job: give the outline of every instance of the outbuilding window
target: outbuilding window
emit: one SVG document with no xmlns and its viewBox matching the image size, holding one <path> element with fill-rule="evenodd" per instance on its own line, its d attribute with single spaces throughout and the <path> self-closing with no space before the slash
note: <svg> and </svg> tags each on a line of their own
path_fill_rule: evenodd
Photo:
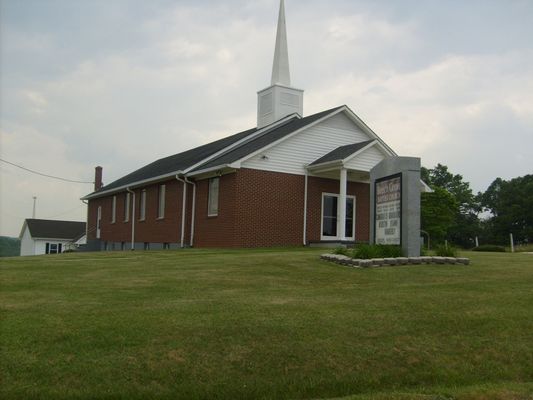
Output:
<svg viewBox="0 0 533 400">
<path fill-rule="evenodd" d="M 208 208 L 208 216 L 218 216 L 219 191 L 219 180 L 221 180 L 217 177 L 209 179 L 209 185 Z"/>
<path fill-rule="evenodd" d="M 58 254 L 62 253 L 62 243 L 46 243 L 45 253 L 48 254 Z"/>
</svg>

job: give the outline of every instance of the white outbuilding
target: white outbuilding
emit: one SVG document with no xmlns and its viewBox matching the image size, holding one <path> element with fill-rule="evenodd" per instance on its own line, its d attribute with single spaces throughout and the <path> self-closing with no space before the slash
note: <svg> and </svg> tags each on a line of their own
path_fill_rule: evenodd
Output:
<svg viewBox="0 0 533 400">
<path fill-rule="evenodd" d="M 59 254 L 69 250 L 73 250 L 86 243 L 86 222 L 65 221 L 34 219 L 26 219 L 23 225 L 19 238 L 21 240 L 20 255 L 25 256 L 49 254 Z"/>
</svg>

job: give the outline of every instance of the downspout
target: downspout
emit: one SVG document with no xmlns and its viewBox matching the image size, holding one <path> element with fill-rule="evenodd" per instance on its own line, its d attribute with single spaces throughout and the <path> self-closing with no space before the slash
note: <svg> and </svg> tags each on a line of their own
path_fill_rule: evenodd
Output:
<svg viewBox="0 0 533 400">
<path fill-rule="evenodd" d="M 134 190 L 133 192 L 129 187 L 126 189 L 130 194 L 134 195 L 132 197 L 132 213 L 131 218 L 132 224 L 131 243 L 131 248 L 132 252 L 134 250 L 135 240 L 135 203 L 136 205 L 135 196 L 136 198 Z"/>
<path fill-rule="evenodd" d="M 184 249 L 184 240 L 185 224 L 186 202 L 186 191 L 187 185 L 186 181 L 180 178 L 178 174 L 177 173 L 175 177 L 178 181 L 183 183 L 183 188 L 182 209 L 182 213 L 181 230 L 180 247 Z"/>
<path fill-rule="evenodd" d="M 191 222 L 190 243 L 190 247 L 193 247 L 194 241 L 195 218 L 196 193 L 196 183 L 191 181 L 185 176 L 184 177 L 185 182 L 190 183 L 193 187 L 192 208 Z"/>
<path fill-rule="evenodd" d="M 306 167 L 305 168 L 304 198 L 304 208 L 303 229 L 303 245 L 306 246 L 307 244 L 307 238 L 306 234 L 307 224 L 307 213 L 308 193 L 308 172 Z"/>
<path fill-rule="evenodd" d="M 82 204 L 83 203 L 88 206 L 87 207 L 86 228 L 86 242 L 88 239 L 88 235 L 89 229 L 88 231 L 89 221 L 89 202 L 85 200 L 82 200 Z"/>
</svg>

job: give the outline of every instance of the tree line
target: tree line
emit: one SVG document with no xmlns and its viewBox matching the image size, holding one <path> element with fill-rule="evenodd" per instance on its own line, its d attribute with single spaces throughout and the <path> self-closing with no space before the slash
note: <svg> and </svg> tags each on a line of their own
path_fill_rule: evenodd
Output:
<svg viewBox="0 0 533 400">
<path fill-rule="evenodd" d="M 433 193 L 421 193 L 421 228 L 429 234 L 433 243 L 442 243 L 446 240 L 451 243 L 464 248 L 470 248 L 475 246 L 475 238 L 479 237 L 479 243 L 505 245 L 509 244 L 509 234 L 513 234 L 515 243 L 524 244 L 533 243 L 533 175 L 527 175 L 507 180 L 496 178 L 485 191 L 474 194 L 468 181 L 466 183 L 461 175 L 451 173 L 446 165 L 439 164 L 431 169 L 422 167 L 421 174 L 421 179 L 431 187 Z"/>
</svg>

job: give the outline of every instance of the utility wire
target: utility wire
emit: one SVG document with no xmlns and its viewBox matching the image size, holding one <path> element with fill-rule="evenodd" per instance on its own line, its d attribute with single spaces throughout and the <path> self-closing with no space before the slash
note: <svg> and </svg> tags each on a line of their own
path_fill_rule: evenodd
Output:
<svg viewBox="0 0 533 400">
<path fill-rule="evenodd" d="M 0 159 L 0 161 L 11 165 L 31 173 L 46 177 L 63 181 L 72 183 L 87 184 L 93 184 L 94 182 L 81 181 L 68 179 L 60 177 L 50 175 L 26 168 L 22 166 L 8 161 L 3 159 Z"/>
<path fill-rule="evenodd" d="M 68 214 L 81 208 L 85 205 L 83 204 L 75 207 L 66 211 L 61 212 L 61 213 L 50 216 L 45 217 L 42 219 L 51 219 Z"/>
</svg>

